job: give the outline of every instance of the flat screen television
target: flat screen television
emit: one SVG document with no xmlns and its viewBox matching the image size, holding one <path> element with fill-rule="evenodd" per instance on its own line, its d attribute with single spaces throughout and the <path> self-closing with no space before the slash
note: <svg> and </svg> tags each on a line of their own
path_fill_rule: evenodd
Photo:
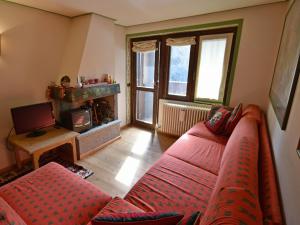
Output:
<svg viewBox="0 0 300 225">
<path fill-rule="evenodd" d="M 12 108 L 11 111 L 14 126 L 16 134 L 20 134 L 30 132 L 29 136 L 39 136 L 45 133 L 46 132 L 40 129 L 48 127 L 55 125 L 55 119 L 53 113 L 53 107 L 51 102 L 45 102 L 47 103 L 43 103 Z"/>
</svg>

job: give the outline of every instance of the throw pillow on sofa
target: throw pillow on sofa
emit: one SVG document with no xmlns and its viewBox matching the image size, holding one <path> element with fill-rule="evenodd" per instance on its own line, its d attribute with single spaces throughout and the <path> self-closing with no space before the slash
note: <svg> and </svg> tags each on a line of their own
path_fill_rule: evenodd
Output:
<svg viewBox="0 0 300 225">
<path fill-rule="evenodd" d="M 208 116 L 208 119 L 209 121 L 220 108 L 224 108 L 231 112 L 233 111 L 233 108 L 232 108 L 228 106 L 224 106 L 219 104 L 220 105 L 212 105 Z"/>
<path fill-rule="evenodd" d="M 222 107 L 215 113 L 213 117 L 205 122 L 205 126 L 212 132 L 216 134 L 220 134 L 223 133 L 226 123 L 231 114 L 231 112 L 223 107 Z"/>
<path fill-rule="evenodd" d="M 147 212 L 145 213 L 118 213 L 99 216 L 95 217 L 92 221 L 92 225 L 110 225 L 114 224 L 139 225 L 176 225 L 183 217 L 184 216 L 176 213 Z"/>
<path fill-rule="evenodd" d="M 190 217 L 186 224 L 187 225 L 198 225 L 200 221 L 202 213 L 199 211 L 194 213 L 190 216 Z"/>
<path fill-rule="evenodd" d="M 242 105 L 241 103 L 237 105 L 231 113 L 230 117 L 228 119 L 225 127 L 225 131 L 224 134 L 228 136 L 230 136 L 240 119 L 241 119 L 243 111 L 242 110 Z"/>
</svg>

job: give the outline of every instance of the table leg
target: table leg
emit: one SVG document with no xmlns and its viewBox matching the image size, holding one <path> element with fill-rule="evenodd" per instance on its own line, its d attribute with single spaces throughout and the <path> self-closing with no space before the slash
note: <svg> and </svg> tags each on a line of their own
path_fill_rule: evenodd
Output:
<svg viewBox="0 0 300 225">
<path fill-rule="evenodd" d="M 39 162 L 40 154 L 35 154 L 34 152 L 33 157 L 33 165 L 35 170 L 39 168 Z"/>
<path fill-rule="evenodd" d="M 77 160 L 77 152 L 75 138 L 72 138 L 71 142 L 72 148 L 73 160 L 74 164 Z"/>
<path fill-rule="evenodd" d="M 22 167 L 22 163 L 20 154 L 20 150 L 17 148 L 14 149 L 16 164 L 18 169 L 21 169 Z"/>
</svg>

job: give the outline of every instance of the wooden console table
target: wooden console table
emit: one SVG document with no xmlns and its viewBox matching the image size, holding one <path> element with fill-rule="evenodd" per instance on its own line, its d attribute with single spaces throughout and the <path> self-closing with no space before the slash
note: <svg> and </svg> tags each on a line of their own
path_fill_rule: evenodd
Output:
<svg viewBox="0 0 300 225">
<path fill-rule="evenodd" d="M 20 154 L 20 151 L 24 151 L 32 155 L 33 159 L 33 163 L 34 169 L 39 168 L 39 159 L 42 154 L 55 148 L 61 146 L 65 144 L 70 144 L 72 147 L 72 157 L 74 162 L 78 161 L 77 160 L 77 155 L 75 138 L 79 133 L 68 130 L 64 128 L 50 128 L 46 129 L 47 133 L 41 136 L 37 137 L 26 137 L 26 134 L 16 135 L 11 136 L 9 140 L 12 145 L 13 145 L 15 153 L 17 167 L 20 168 L 22 165 Z"/>
</svg>

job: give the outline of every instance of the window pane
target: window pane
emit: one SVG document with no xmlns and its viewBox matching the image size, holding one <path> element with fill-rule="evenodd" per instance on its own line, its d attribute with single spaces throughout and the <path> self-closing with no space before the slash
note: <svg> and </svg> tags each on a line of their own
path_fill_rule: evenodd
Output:
<svg viewBox="0 0 300 225">
<path fill-rule="evenodd" d="M 137 90 L 136 93 L 136 119 L 147 123 L 151 123 L 152 125 L 153 119 L 153 96 L 154 98 L 153 92 L 149 92 Z"/>
<path fill-rule="evenodd" d="M 189 63 L 191 46 L 189 45 L 185 45 L 187 46 L 171 46 L 170 63 L 169 77 L 168 88 L 168 94 L 171 95 L 186 96 L 188 79 Z"/>
<path fill-rule="evenodd" d="M 226 47 L 227 38 L 219 38 L 217 39 L 202 40 L 200 44 L 200 60 L 198 64 L 197 84 L 196 89 L 196 98 L 208 99 L 217 100 L 222 100 L 224 92 L 220 92 L 224 71 L 224 63 Z"/>
<path fill-rule="evenodd" d="M 142 52 L 138 52 L 136 55 L 136 63 L 137 61 L 136 70 L 137 86 L 142 87 L 154 88 L 154 79 L 155 59 L 155 51 L 153 50 L 154 51 Z"/>
</svg>

